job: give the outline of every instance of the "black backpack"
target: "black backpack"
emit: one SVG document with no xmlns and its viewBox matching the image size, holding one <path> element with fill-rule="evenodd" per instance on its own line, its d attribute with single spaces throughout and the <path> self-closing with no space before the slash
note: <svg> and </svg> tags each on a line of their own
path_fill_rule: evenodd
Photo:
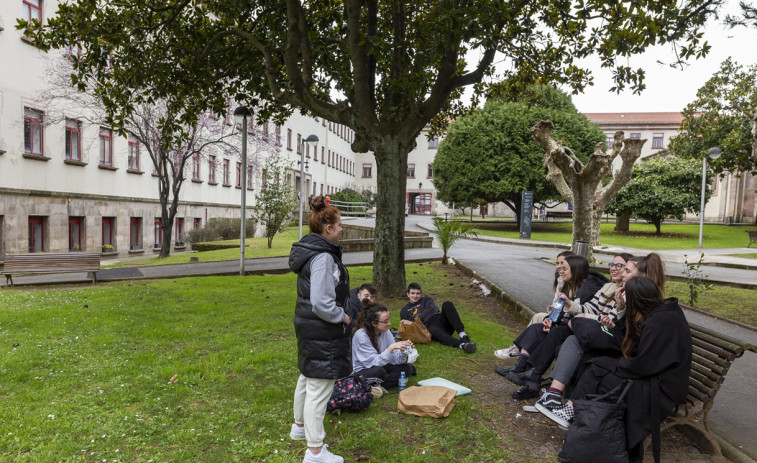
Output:
<svg viewBox="0 0 757 463">
<path fill-rule="evenodd" d="M 327 404 L 327 413 L 338 414 L 344 411 L 348 411 L 357 413 L 366 410 L 370 405 L 373 399 L 371 388 L 366 380 L 362 375 L 355 374 L 339 379 L 335 382 L 333 393 Z"/>
</svg>

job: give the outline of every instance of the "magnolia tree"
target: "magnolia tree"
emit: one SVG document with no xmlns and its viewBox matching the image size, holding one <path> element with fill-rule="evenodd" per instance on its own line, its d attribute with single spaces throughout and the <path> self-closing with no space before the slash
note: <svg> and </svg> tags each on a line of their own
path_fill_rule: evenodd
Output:
<svg viewBox="0 0 757 463">
<path fill-rule="evenodd" d="M 630 68 L 627 58 L 660 43 L 672 46 L 676 61 L 700 57 L 707 49 L 699 31 L 724 0 L 640 0 L 630 3 L 599 0 L 487 1 L 395 0 L 322 0 L 317 2 L 252 0 L 180 1 L 176 2 L 72 0 L 60 3 L 58 11 L 42 28 L 37 21 L 18 23 L 43 50 L 80 42 L 83 50 L 75 78 L 79 84 L 94 75 L 98 91 L 104 95 L 114 123 L 133 110 L 133 88 L 151 88 L 150 98 L 166 98 L 188 121 L 204 109 L 222 113 L 229 99 L 262 106 L 263 117 L 283 120 L 294 108 L 348 127 L 356 134 L 351 148 L 356 152 L 374 152 L 377 168 L 376 250 L 374 254 L 373 281 L 382 293 L 404 294 L 405 282 L 403 234 L 407 160 L 419 134 L 429 124 L 438 129 L 479 101 L 462 101 L 464 87 L 473 87 L 474 96 L 495 92 L 514 93 L 530 82 L 562 83 L 578 92 L 593 82 L 585 57 L 597 56 L 601 66 L 612 69 L 616 91 L 629 86 L 636 92 L 644 89 L 644 70 Z M 113 72 L 105 72 L 106 64 L 113 63 Z"/>
<path fill-rule="evenodd" d="M 241 152 L 241 136 L 239 132 L 242 128 L 232 123 L 231 112 L 234 108 L 227 108 L 227 116 L 221 119 L 205 111 L 190 118 L 177 117 L 170 108 L 167 100 L 146 98 L 142 94 L 118 126 L 122 133 L 134 138 L 149 156 L 153 173 L 158 183 L 158 198 L 161 210 L 161 229 L 163 238 L 159 258 L 170 256 L 172 230 L 180 199 L 180 192 L 188 173 L 200 163 L 206 163 L 209 169 L 216 169 L 209 155 L 223 155 L 238 158 Z M 72 85 L 71 77 L 75 72 L 76 56 L 51 57 L 48 63 L 48 84 L 38 97 L 47 103 L 46 124 L 56 124 L 66 120 L 65 114 L 75 114 L 87 122 L 99 125 L 108 119 L 108 111 L 102 93 L 84 90 L 97 88 L 93 81 L 86 85 Z M 276 149 L 267 135 L 260 133 L 260 128 L 251 123 L 246 129 L 254 135 L 248 136 L 247 161 L 248 173 L 253 174 L 259 170 L 260 157 Z M 139 169 L 130 159 L 129 169 Z"/>
<path fill-rule="evenodd" d="M 607 154 L 604 149 L 604 143 L 597 144 L 587 163 L 582 162 L 571 149 L 554 140 L 551 134 L 555 125 L 550 121 L 541 121 L 530 130 L 533 138 L 545 152 L 543 163 L 547 170 L 547 178 L 554 184 L 565 200 L 573 204 L 573 225 L 572 238 L 574 247 L 577 240 L 587 241 L 590 245 L 589 257 L 591 261 L 591 247 L 599 244 L 599 229 L 601 217 L 609 200 L 622 186 L 630 180 L 634 162 L 639 158 L 645 139 L 624 138 L 623 131 L 615 132 L 611 154 Z M 612 162 L 619 155 L 623 161 L 618 172 L 612 172 Z M 610 180 L 603 184 L 606 179 Z"/>
<path fill-rule="evenodd" d="M 268 248 L 272 248 L 272 242 L 276 234 L 284 230 L 291 220 L 294 209 L 297 204 L 297 196 L 292 187 L 285 179 L 287 170 L 291 168 L 291 163 L 287 163 L 281 156 L 270 156 L 266 162 L 261 188 L 256 195 L 256 204 L 252 207 L 253 215 L 258 224 L 265 226 Z"/>
</svg>

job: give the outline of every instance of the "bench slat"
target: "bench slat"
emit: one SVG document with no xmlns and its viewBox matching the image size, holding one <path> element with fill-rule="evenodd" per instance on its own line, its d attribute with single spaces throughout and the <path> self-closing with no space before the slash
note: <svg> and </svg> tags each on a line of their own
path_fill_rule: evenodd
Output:
<svg viewBox="0 0 757 463">
<path fill-rule="evenodd" d="M 77 272 L 92 272 L 92 280 L 96 283 L 96 272 L 100 270 L 100 254 L 94 253 L 81 253 L 75 252 L 71 253 L 40 253 L 18 254 L 6 254 L 4 264 L 1 274 L 5 275 L 10 284 L 12 284 L 12 275 L 35 274 L 43 274 Z"/>
</svg>

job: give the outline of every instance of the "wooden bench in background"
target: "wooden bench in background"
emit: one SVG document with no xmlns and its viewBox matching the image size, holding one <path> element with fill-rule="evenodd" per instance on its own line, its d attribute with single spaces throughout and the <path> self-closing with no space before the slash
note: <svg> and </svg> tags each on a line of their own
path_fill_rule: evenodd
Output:
<svg viewBox="0 0 757 463">
<path fill-rule="evenodd" d="M 5 254 L 4 265 L 1 273 L 6 276 L 6 283 L 9 287 L 13 285 L 12 275 L 46 274 L 80 272 L 92 272 L 92 282 L 96 284 L 96 273 L 100 268 L 100 253 L 93 253 L 71 252 L 67 253 L 39 253 L 17 254 Z"/>
<path fill-rule="evenodd" d="M 751 247 L 752 243 L 757 243 L 757 230 L 745 230 L 748 234 L 749 238 L 749 242 L 748 247 Z"/>
<path fill-rule="evenodd" d="M 550 210 L 546 211 L 544 220 L 548 222 L 550 218 L 565 218 L 572 219 L 573 215 L 572 211 L 553 211 Z"/>
<path fill-rule="evenodd" d="M 690 427 L 696 430 L 711 444 L 715 459 L 724 460 L 721 448 L 714 433 L 710 429 L 708 415 L 713 405 L 714 398 L 719 390 L 731 365 L 736 358 L 740 357 L 747 351 L 757 352 L 757 347 L 697 325 L 690 324 L 693 348 L 692 365 L 689 377 L 689 392 L 685 403 L 680 404 L 667 418 L 660 430 L 682 425 Z"/>
</svg>

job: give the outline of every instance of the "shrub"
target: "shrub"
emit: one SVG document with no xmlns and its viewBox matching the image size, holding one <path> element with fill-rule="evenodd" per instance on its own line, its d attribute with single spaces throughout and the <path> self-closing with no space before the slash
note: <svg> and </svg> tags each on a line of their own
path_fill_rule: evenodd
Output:
<svg viewBox="0 0 757 463">
<path fill-rule="evenodd" d="M 206 225 L 202 229 L 194 230 L 190 230 L 187 236 L 187 240 L 193 243 L 236 239 L 240 238 L 240 218 L 214 218 L 207 221 Z M 248 239 L 254 237 L 257 223 L 252 219 L 248 218 L 245 224 L 246 232 L 245 234 Z M 193 250 L 197 248 L 193 244 Z"/>
</svg>

